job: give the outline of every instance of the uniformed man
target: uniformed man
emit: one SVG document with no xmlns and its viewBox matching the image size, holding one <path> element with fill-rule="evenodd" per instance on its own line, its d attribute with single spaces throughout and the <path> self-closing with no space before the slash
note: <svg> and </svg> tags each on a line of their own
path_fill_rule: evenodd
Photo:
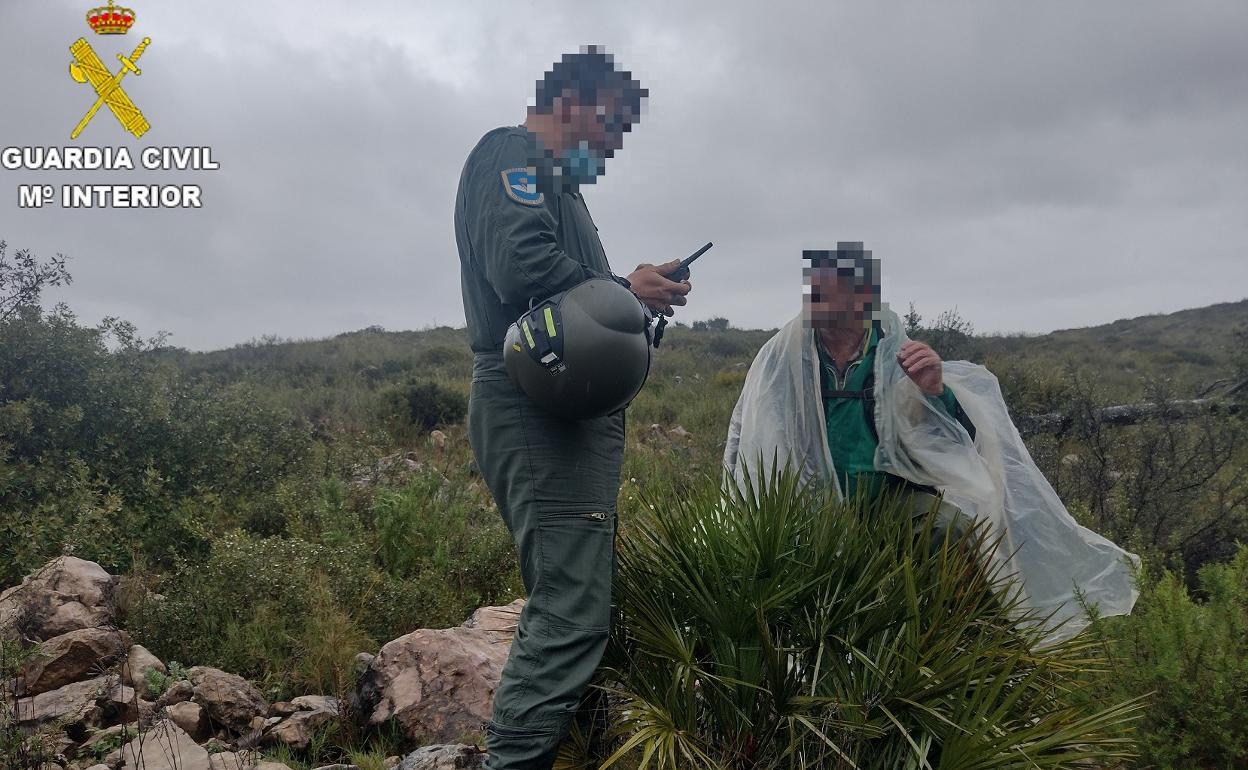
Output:
<svg viewBox="0 0 1248 770">
<path fill-rule="evenodd" d="M 600 49 L 591 47 L 564 56 L 537 82 L 536 99 L 523 125 L 492 130 L 479 141 L 464 164 L 456 201 L 455 222 L 465 312 L 474 361 L 469 407 L 469 437 L 476 459 L 518 550 L 522 577 L 528 596 L 485 730 L 490 770 L 549 768 L 606 647 L 611 621 L 611 591 L 615 568 L 616 504 L 624 446 L 624 412 L 580 421 L 564 421 L 537 408 L 508 378 L 501 351 L 508 326 L 537 302 L 592 278 L 608 278 L 628 287 L 652 310 L 671 316 L 692 286 L 663 277 L 679 264 L 643 265 L 625 278 L 613 275 L 580 189 L 595 181 L 638 117 L 647 91 Z"/>
</svg>

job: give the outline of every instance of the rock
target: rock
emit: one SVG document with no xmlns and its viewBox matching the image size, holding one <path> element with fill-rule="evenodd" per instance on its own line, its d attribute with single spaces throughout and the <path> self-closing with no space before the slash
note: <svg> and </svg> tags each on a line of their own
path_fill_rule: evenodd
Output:
<svg viewBox="0 0 1248 770">
<path fill-rule="evenodd" d="M 289 716 L 301 709 L 292 702 L 287 701 L 280 701 L 270 704 L 268 713 L 272 716 L 283 717 Z"/>
<path fill-rule="evenodd" d="M 464 768 L 483 768 L 486 753 L 476 747 L 463 744 L 429 745 L 414 751 L 405 756 L 398 765 L 398 770 L 460 770 Z"/>
<path fill-rule="evenodd" d="M 266 762 L 260 762 L 255 766 L 254 770 L 292 770 L 286 765 L 281 763 L 264 761 Z"/>
<path fill-rule="evenodd" d="M 359 766 L 352 764 L 340 764 L 323 765 L 313 769 L 314 770 L 360 770 Z"/>
<path fill-rule="evenodd" d="M 325 724 L 339 717 L 338 699 L 321 696 L 302 696 L 291 703 L 302 708 L 305 703 L 311 708 L 298 711 L 271 727 L 265 737 L 270 743 L 280 742 L 293 749 L 302 751 L 307 748 L 315 732 Z M 303 699 L 303 704 L 298 703 Z"/>
<path fill-rule="evenodd" d="M 266 718 L 262 716 L 258 715 L 253 717 L 249 725 L 250 730 L 255 731 L 260 731 L 264 729 L 266 724 Z"/>
<path fill-rule="evenodd" d="M 511 645 L 495 641 L 498 632 L 479 627 L 460 627 L 436 630 L 419 629 L 389 642 L 383 646 L 359 684 L 359 700 L 372 725 L 394 718 L 410 739 L 451 742 L 466 732 L 479 730 L 481 722 L 491 719 L 491 702 Z"/>
<path fill-rule="evenodd" d="M 156 701 L 157 706 L 168 708 L 169 705 L 190 700 L 194 693 L 193 686 L 189 680 L 178 680 L 170 685 L 162 695 Z"/>
<path fill-rule="evenodd" d="M 100 763 L 86 768 L 86 770 L 112 770 L 109 765 L 104 764 Z"/>
<path fill-rule="evenodd" d="M 247 770 L 252 767 L 254 761 L 248 752 L 221 752 L 217 753 L 209 753 L 209 762 L 210 770 Z"/>
<path fill-rule="evenodd" d="M 375 679 L 370 676 L 370 667 L 376 656 L 366 652 L 360 652 L 354 657 L 353 670 L 355 686 L 351 690 L 348 697 L 352 711 L 363 714 L 371 712 L 380 698 L 380 693 L 375 686 Z"/>
<path fill-rule="evenodd" d="M 76 749 L 75 756 L 80 758 L 98 754 L 98 748 L 102 745 L 120 745 L 137 736 L 138 732 L 138 725 L 134 723 L 118 724 L 98 731 L 93 734 Z"/>
<path fill-rule="evenodd" d="M 291 704 L 301 711 L 322 710 L 327 710 L 338 714 L 340 710 L 340 704 L 338 699 L 332 696 L 314 695 L 304 695 L 292 699 Z"/>
<path fill-rule="evenodd" d="M 444 448 L 447 444 L 447 437 L 445 433 L 436 429 L 430 432 L 430 439 L 435 446 L 439 448 Z"/>
<path fill-rule="evenodd" d="M 99 703 L 104 710 L 104 718 L 109 722 L 127 722 L 137 720 L 139 716 L 139 700 L 134 689 L 122 684 L 118 681 L 107 693 Z"/>
<path fill-rule="evenodd" d="M 148 692 L 147 670 L 153 669 L 163 674 L 168 672 L 165 664 L 141 645 L 134 645 L 129 648 L 126 662 L 123 668 L 122 675 L 124 683 L 133 687 L 142 697 L 149 698 L 153 695 Z"/>
<path fill-rule="evenodd" d="M 56 689 L 70 683 L 87 678 L 89 674 L 105 667 L 124 652 L 129 643 L 128 635 L 115 629 L 93 628 L 75 629 L 46 640 L 40 645 L 41 653 L 26 664 L 23 670 L 24 694 L 30 696 Z"/>
<path fill-rule="evenodd" d="M 120 751 L 126 770 L 211 770 L 208 751 L 199 745 L 185 732 L 170 720 L 161 720 L 153 725 L 140 736 L 123 746 Z"/>
<path fill-rule="evenodd" d="M 691 433 L 679 425 L 677 425 L 668 431 L 668 436 L 678 439 L 683 439 L 691 436 Z"/>
<path fill-rule="evenodd" d="M 119 679 L 113 674 L 92 679 L 68 684 L 56 689 L 30 697 L 18 699 L 15 709 L 19 723 L 26 725 L 38 725 L 55 719 L 64 720 L 63 727 L 81 723 L 93 723 L 103 714 L 96 701 L 106 698 Z"/>
<path fill-rule="evenodd" d="M 220 753 L 232 751 L 233 746 L 217 737 L 214 737 L 204 742 L 203 747 L 210 753 Z"/>
<path fill-rule="evenodd" d="M 519 620 L 520 614 L 525 604 L 525 599 L 517 599 L 510 604 L 503 606 L 484 607 L 477 609 L 462 626 L 466 628 L 478 628 L 489 632 L 495 642 L 510 644 L 513 635 Z"/>
<path fill-rule="evenodd" d="M 37 641 L 46 640 L 77 629 L 110 626 L 114 621 L 113 586 L 112 577 L 96 563 L 70 556 L 61 556 L 50 561 L 36 572 L 25 577 L 22 583 L 0 592 L 0 635 L 10 639 L 22 637 Z"/>
<path fill-rule="evenodd" d="M 181 729 L 189 735 L 197 742 L 204 740 L 208 737 L 208 721 L 203 709 L 199 704 L 192 702 L 181 702 L 169 705 L 166 710 L 170 719 Z"/>
<path fill-rule="evenodd" d="M 240 733 L 249 728 L 254 716 L 268 714 L 268 705 L 260 692 L 242 677 L 206 666 L 194 666 L 187 672 L 194 690 L 193 700 L 203 707 L 212 722 L 223 726 L 235 733 Z"/>
<path fill-rule="evenodd" d="M 72 738 L 62 729 L 45 738 L 45 745 L 50 747 L 55 759 L 59 761 L 70 754 L 73 749 L 77 747 L 79 741 Z"/>
<path fill-rule="evenodd" d="M 149 724 L 157 719 L 160 709 L 154 702 L 139 698 L 137 704 L 138 720 L 144 724 Z"/>
<path fill-rule="evenodd" d="M 383 766 L 389 770 L 398 766 L 402 760 L 402 757 L 396 755 L 386 757 L 383 762 Z"/>
<path fill-rule="evenodd" d="M 1064 465 L 1069 467 L 1077 465 L 1081 463 L 1081 459 L 1079 455 L 1075 454 L 1067 454 L 1062 457 L 1061 462 Z"/>
</svg>

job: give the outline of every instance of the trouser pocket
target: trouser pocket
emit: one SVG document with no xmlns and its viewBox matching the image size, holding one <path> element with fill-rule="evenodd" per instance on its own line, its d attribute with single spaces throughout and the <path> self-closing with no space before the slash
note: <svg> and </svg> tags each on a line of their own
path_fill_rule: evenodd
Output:
<svg viewBox="0 0 1248 770">
<path fill-rule="evenodd" d="M 488 756 L 486 766 L 487 770 L 532 770 L 551 767 L 557 752 L 560 738 L 559 731 L 551 729 L 534 729 L 509 725 L 492 720 L 487 725 L 485 739 Z"/>
<path fill-rule="evenodd" d="M 538 518 L 538 535 L 541 551 L 539 599 L 549 618 L 550 626 L 593 631 L 609 630 L 614 550 L 614 511 L 586 506 L 578 506 L 544 511 Z"/>
</svg>

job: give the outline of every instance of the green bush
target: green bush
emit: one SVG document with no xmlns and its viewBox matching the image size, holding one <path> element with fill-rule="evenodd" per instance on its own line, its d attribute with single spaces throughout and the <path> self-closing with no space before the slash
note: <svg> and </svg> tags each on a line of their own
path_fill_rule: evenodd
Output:
<svg viewBox="0 0 1248 770">
<path fill-rule="evenodd" d="M 293 683 L 317 679 L 320 674 L 307 668 L 311 663 L 300 651 L 319 621 L 330 616 L 338 624 L 341 618 L 333 615 L 335 606 L 352 618 L 351 609 L 366 605 L 376 583 L 385 579 L 370 568 L 371 555 L 362 544 L 335 548 L 291 538 L 256 538 L 238 530 L 226 533 L 214 542 L 207 557 L 201 561 L 181 561 L 175 571 L 158 587 L 164 598 L 154 597 L 138 602 L 126 618 L 127 629 L 162 659 L 177 659 L 193 665 L 212 665 L 253 679 L 293 684 L 287 673 L 294 671 Z M 357 622 L 354 633 L 341 635 L 355 640 L 361 647 L 341 650 L 345 656 L 377 646 Z M 332 591 L 332 598 L 323 593 L 326 580 Z"/>
<path fill-rule="evenodd" d="M 520 593 L 517 563 L 511 537 L 498 514 L 482 508 L 479 500 L 468 491 L 464 483 L 456 483 L 432 471 L 416 475 L 403 489 L 379 491 L 374 499 L 372 516 L 376 530 L 378 563 L 394 578 L 424 586 L 417 589 L 424 598 L 423 606 L 438 611 L 427 613 L 426 622 L 438 625 L 458 624 L 478 605 L 509 600 Z"/>
<path fill-rule="evenodd" d="M 95 329 L 79 327 L 73 314 L 61 306 L 45 314 L 34 305 L 0 323 L 0 512 L 0 586 L 12 583 L 68 547 L 114 571 L 127 569 L 133 550 L 144 552 L 154 564 L 169 565 L 174 555 L 186 555 L 201 547 L 192 523 L 216 500 L 229 499 L 234 514 L 243 517 L 263 506 L 278 481 L 305 460 L 310 440 L 307 427 L 283 410 L 272 408 L 246 383 L 214 387 L 188 379 L 160 356 L 162 340 L 141 340 L 132 325 L 109 317 Z"/>
<path fill-rule="evenodd" d="M 1057 768 L 1092 758 L 1101 762 L 1125 755 L 1125 728 L 1139 703 L 1104 704 L 1075 700 L 1070 691 L 1086 687 L 1100 662 L 1088 654 L 1096 642 L 1084 636 L 1040 649 L 1036 632 L 1014 627 L 1017 599 L 991 591 L 999 578 L 980 562 L 974 531 L 961 539 L 935 540 L 930 522 L 913 535 L 910 510 L 895 497 L 837 503 L 828 489 L 799 488 L 793 476 L 771 478 L 756 497 L 706 483 L 687 499 L 657 500 L 630 522 L 621 546 L 616 598 L 623 618 L 615 624 L 599 686 L 614 699 L 609 735 L 620 745 L 611 761 L 632 755 L 645 768 L 781 768 L 856 767 L 887 770 L 928 767 Z"/>
<path fill-rule="evenodd" d="M 417 381 L 383 391 L 380 396 L 380 412 L 383 422 L 393 435 L 400 440 L 410 439 L 425 433 L 439 426 L 462 421 L 467 412 L 467 399 L 461 394 L 435 382 L 429 381 Z"/>
<path fill-rule="evenodd" d="M 1166 571 L 1160 578 L 1146 583 L 1132 615 L 1098 620 L 1093 628 L 1106 642 L 1111 672 L 1100 685 L 1111 699 L 1150 692 L 1149 707 L 1139 726 L 1140 766 L 1169 770 L 1238 768 L 1248 765 L 1248 632 L 1248 546 L 1241 546 L 1230 563 L 1206 565 L 1198 572 L 1198 600 L 1189 592 L 1181 575 Z"/>
</svg>

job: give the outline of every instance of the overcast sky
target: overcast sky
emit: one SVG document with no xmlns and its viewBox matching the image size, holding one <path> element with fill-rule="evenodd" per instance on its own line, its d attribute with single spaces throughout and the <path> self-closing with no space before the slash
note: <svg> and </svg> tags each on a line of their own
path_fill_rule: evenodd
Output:
<svg viewBox="0 0 1248 770">
<path fill-rule="evenodd" d="M 861 239 L 882 261 L 885 299 L 901 314 L 912 301 L 926 317 L 955 306 L 981 332 L 1043 332 L 1245 298 L 1248 288 L 1248 6 L 1245 2 L 724 2 L 343 2 L 260 0 L 225 5 L 135 1 L 139 21 L 126 37 L 93 35 L 83 20 L 91 2 L 0 0 L 0 146 L 211 146 L 220 171 L 0 172 L 0 239 L 45 257 L 66 253 L 75 284 L 45 297 L 66 301 L 86 324 L 112 314 L 134 322 L 145 335 L 169 331 L 169 343 L 195 350 L 225 347 L 266 334 L 313 339 L 376 324 L 395 330 L 464 322 L 451 212 L 465 155 L 487 129 L 521 122 L 536 79 L 564 52 L 602 43 L 652 92 L 646 114 L 586 198 L 616 273 L 686 255 L 709 239 L 717 244 L 698 264 L 685 321 L 723 315 L 740 327 L 778 327 L 801 306 L 801 250 Z M 199 183 L 205 206 L 197 211 L 18 209 L 18 184 Z M 146 35 L 153 42 L 123 86 L 153 125 L 138 141 L 103 110 L 75 143 L 68 136 L 95 96 L 68 76 L 69 44 L 86 36 L 110 69 Z"/>
</svg>

